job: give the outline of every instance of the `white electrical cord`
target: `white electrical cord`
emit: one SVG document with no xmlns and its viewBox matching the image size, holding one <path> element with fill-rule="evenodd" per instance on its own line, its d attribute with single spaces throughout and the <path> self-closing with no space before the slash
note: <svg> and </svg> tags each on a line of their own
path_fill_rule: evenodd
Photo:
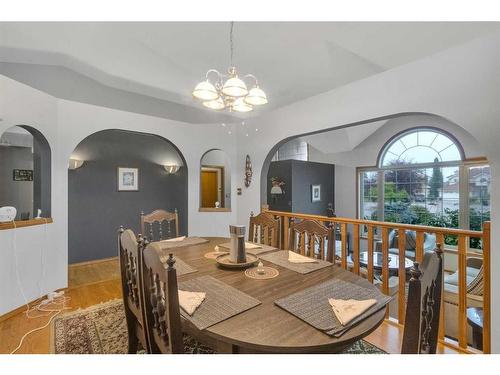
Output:
<svg viewBox="0 0 500 375">
<path fill-rule="evenodd" d="M 43 299 L 37 304 L 30 306 L 27 298 L 24 292 L 20 278 L 17 253 L 17 229 L 15 221 L 13 219 L 13 247 L 15 262 L 15 270 L 18 287 L 22 295 L 27 308 L 24 314 L 25 314 L 28 319 L 32 319 L 49 316 L 54 312 L 45 325 L 31 330 L 24 334 L 19 344 L 11 353 L 12 354 L 16 353 L 21 347 L 26 337 L 35 332 L 43 329 L 49 326 L 53 319 L 63 311 L 71 309 L 65 305 L 70 301 L 70 297 L 64 297 L 64 292 L 55 293 L 55 296 L 50 294 L 47 299 Z M 41 276 L 37 283 L 39 288 L 39 294 L 42 294 L 41 282 L 45 274 L 45 265 L 43 261 L 43 247 L 40 250 L 40 256 Z M 48 240 L 47 229 L 48 219 L 44 218 L 45 224 L 45 243 L 46 245 Z M 58 305 L 63 305 L 56 308 L 46 308 L 53 304 Z M 32 316 L 32 312 L 41 312 L 41 315 Z M 39 299 L 34 301 L 35 302 L 41 299 Z"/>
</svg>

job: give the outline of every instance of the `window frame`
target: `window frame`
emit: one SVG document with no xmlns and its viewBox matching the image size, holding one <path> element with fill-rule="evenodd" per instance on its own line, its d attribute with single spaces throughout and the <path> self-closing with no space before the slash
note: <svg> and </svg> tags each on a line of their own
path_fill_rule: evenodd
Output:
<svg viewBox="0 0 500 375">
<path fill-rule="evenodd" d="M 393 166 L 385 166 L 382 164 L 387 153 L 392 146 L 393 145 L 402 138 L 412 133 L 425 132 L 433 132 L 446 137 L 457 147 L 460 155 L 460 160 L 448 161 L 438 161 L 439 166 L 454 166 L 458 163 L 462 162 L 466 159 L 464 150 L 461 144 L 455 136 L 448 132 L 439 128 L 428 126 L 420 126 L 407 129 L 396 134 L 390 138 L 381 148 L 377 158 L 376 166 L 380 169 L 394 169 Z M 426 163 L 415 163 L 410 165 L 420 166 L 422 168 L 428 167 L 429 165 L 434 166 L 437 164 L 433 162 Z"/>
<path fill-rule="evenodd" d="M 453 166 L 458 167 L 459 171 L 459 229 L 469 229 L 470 221 L 469 215 L 470 203 L 469 195 L 470 191 L 469 187 L 470 171 L 470 167 L 485 167 L 491 165 L 485 157 L 468 159 L 458 162 L 448 163 L 443 163 L 438 166 L 442 167 Z M 362 191 L 362 173 L 369 172 L 377 172 L 377 191 L 378 197 L 377 213 L 378 221 L 384 221 L 384 174 L 387 170 L 404 169 L 418 169 L 425 168 L 420 164 L 415 164 L 401 168 L 381 168 L 377 166 L 365 167 L 356 167 L 356 174 L 357 202 L 356 213 L 356 217 L 362 220 L 361 216 L 363 200 Z"/>
</svg>

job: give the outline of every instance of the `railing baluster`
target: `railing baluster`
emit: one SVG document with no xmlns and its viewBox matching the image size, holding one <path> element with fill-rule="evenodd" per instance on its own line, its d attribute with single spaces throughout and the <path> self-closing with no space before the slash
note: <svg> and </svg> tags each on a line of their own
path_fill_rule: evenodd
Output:
<svg viewBox="0 0 500 375">
<path fill-rule="evenodd" d="M 398 319 L 399 323 L 403 325 L 405 320 L 406 304 L 405 292 L 406 280 L 406 269 L 405 265 L 406 251 L 406 233 L 405 229 L 399 228 L 398 231 L 398 262 L 399 260 L 398 275 L 399 279 L 398 280 L 399 284 L 398 293 Z"/>
<path fill-rule="evenodd" d="M 483 334 L 483 351 L 486 355 L 491 353 L 491 311 L 490 309 L 491 305 L 490 274 L 491 270 L 490 265 L 490 246 L 491 224 L 489 221 L 483 223 L 483 234 L 482 238 L 483 258 Z"/>
<path fill-rule="evenodd" d="M 387 295 L 389 294 L 388 285 L 389 274 L 388 269 L 388 257 L 389 253 L 388 251 L 389 247 L 388 234 L 388 227 L 382 227 L 382 292 Z M 389 306 L 386 307 L 386 318 L 390 317 L 389 316 Z"/>
<path fill-rule="evenodd" d="M 286 250 L 289 249 L 289 227 L 290 223 L 289 221 L 289 217 L 283 216 L 281 216 L 282 221 L 283 235 L 284 236 L 280 236 L 281 239 L 282 249 Z"/>
<path fill-rule="evenodd" d="M 345 223 L 341 223 L 341 265 L 343 269 L 347 269 L 347 224 Z"/>
<path fill-rule="evenodd" d="M 442 294 L 440 312 L 440 316 L 438 332 L 438 339 L 440 340 L 444 340 L 445 334 L 445 307 L 446 309 L 444 302 L 444 282 L 442 285 Z M 443 263 L 444 265 L 445 253 L 445 244 L 444 235 L 441 233 L 436 233 L 436 244 L 442 244 L 442 248 L 443 252 L 442 255 L 443 259 Z"/>
<path fill-rule="evenodd" d="M 464 349 L 467 348 L 467 332 L 466 309 L 466 291 L 467 287 L 466 278 L 466 257 L 468 237 L 461 235 L 458 238 L 458 298 L 458 336 L 459 346 Z"/>
<path fill-rule="evenodd" d="M 422 264 L 424 248 L 423 250 L 424 244 L 424 232 L 420 231 L 416 231 L 416 242 L 415 257 L 416 261 L 420 264 Z"/>
<path fill-rule="evenodd" d="M 374 242 L 374 228 L 372 225 L 368 225 L 368 251 L 367 268 L 368 266 L 367 273 L 367 277 L 370 282 L 373 283 L 373 264 Z"/>
<path fill-rule="evenodd" d="M 353 272 L 358 275 L 359 275 L 360 271 L 359 258 L 359 250 L 360 242 L 359 233 L 360 233 L 358 224 L 354 224 L 353 227 Z"/>
</svg>

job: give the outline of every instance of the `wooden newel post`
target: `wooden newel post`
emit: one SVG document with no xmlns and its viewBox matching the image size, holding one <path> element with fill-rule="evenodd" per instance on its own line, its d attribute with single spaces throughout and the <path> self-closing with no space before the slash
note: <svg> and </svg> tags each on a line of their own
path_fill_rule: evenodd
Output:
<svg viewBox="0 0 500 375">
<path fill-rule="evenodd" d="M 483 351 L 486 355 L 491 353 L 491 291 L 491 239 L 491 222 L 487 221 L 483 223 L 483 270 L 484 274 L 483 297 Z"/>
<path fill-rule="evenodd" d="M 181 325 L 181 321 L 179 312 L 180 308 L 179 303 L 176 269 L 174 268 L 175 260 L 171 252 L 167 261 L 168 268 L 167 269 L 167 291 L 168 295 L 167 298 L 169 301 L 167 314 L 168 330 L 170 336 L 169 339 L 172 353 L 184 353 Z"/>
</svg>

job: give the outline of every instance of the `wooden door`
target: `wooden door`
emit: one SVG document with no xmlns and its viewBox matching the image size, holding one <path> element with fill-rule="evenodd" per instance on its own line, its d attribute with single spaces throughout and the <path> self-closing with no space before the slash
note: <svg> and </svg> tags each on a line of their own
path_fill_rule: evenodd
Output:
<svg viewBox="0 0 500 375">
<path fill-rule="evenodd" d="M 208 207 L 215 207 L 215 203 L 218 198 L 218 175 L 217 171 L 213 170 L 205 170 L 201 172 L 201 207 L 207 208 Z"/>
</svg>

